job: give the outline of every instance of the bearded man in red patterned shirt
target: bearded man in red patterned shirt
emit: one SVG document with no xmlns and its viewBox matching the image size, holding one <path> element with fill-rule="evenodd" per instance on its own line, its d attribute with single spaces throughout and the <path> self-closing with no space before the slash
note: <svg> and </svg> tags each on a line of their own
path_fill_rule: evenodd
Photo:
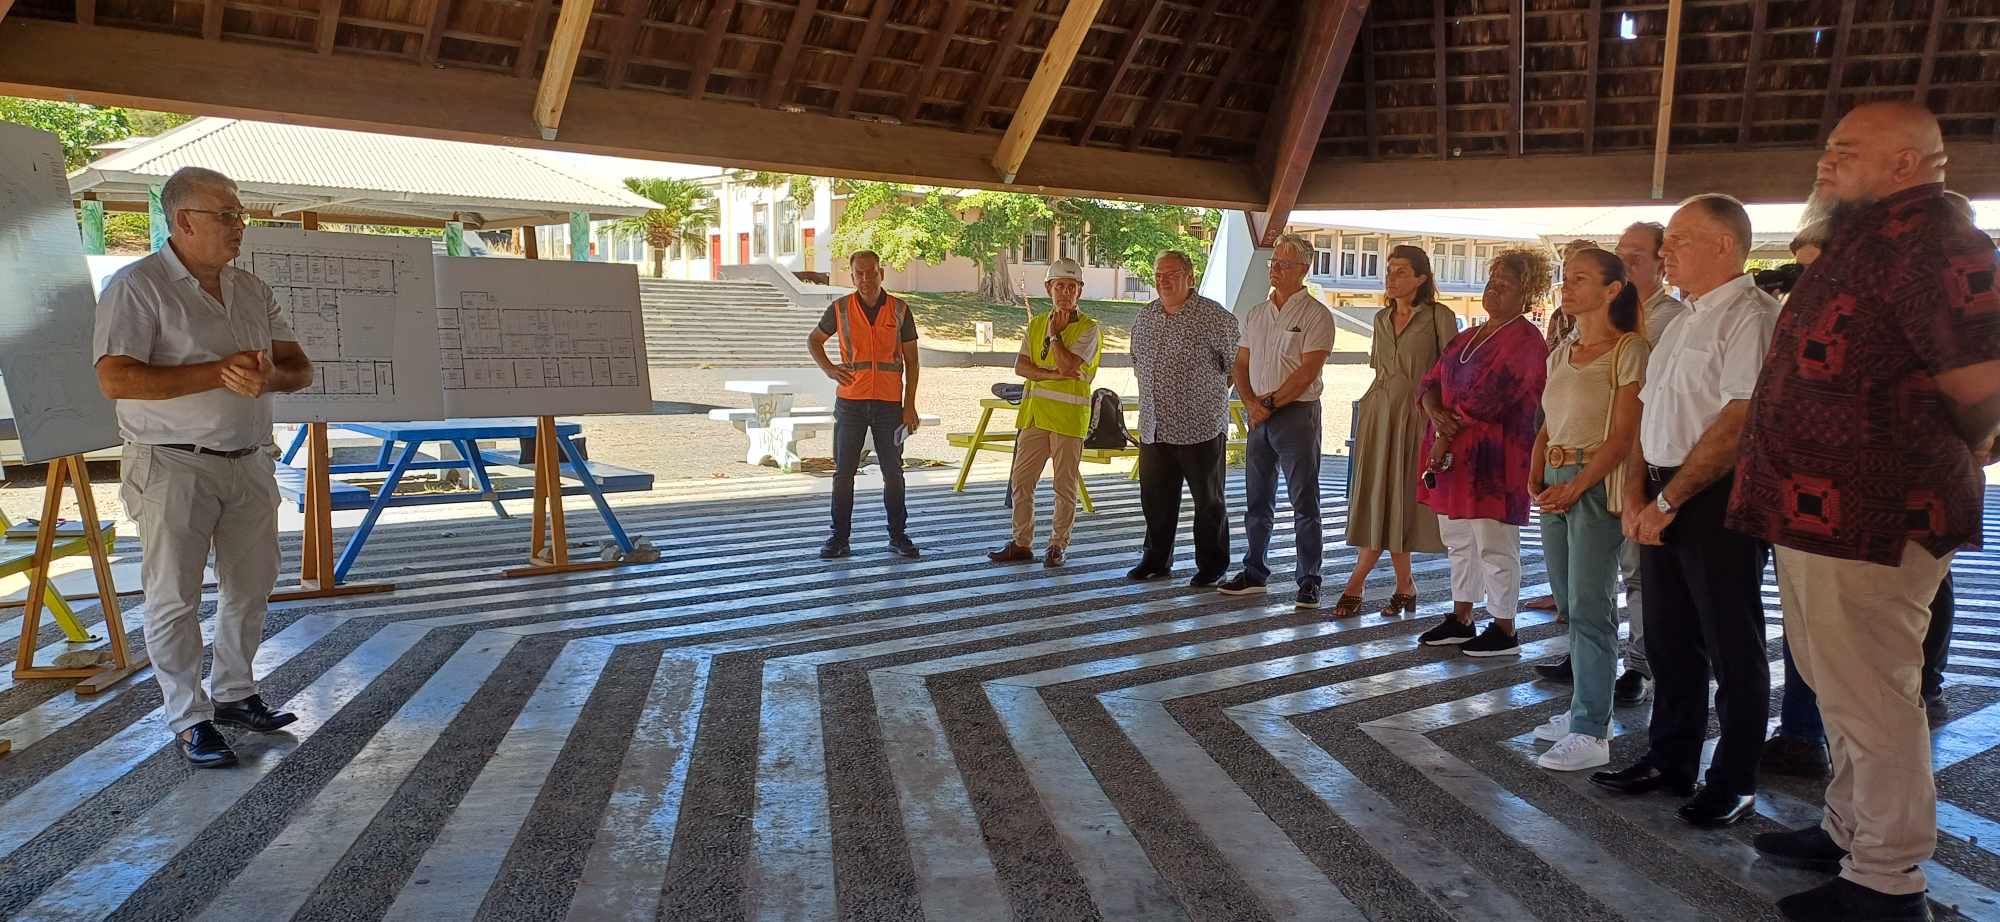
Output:
<svg viewBox="0 0 2000 922">
<path fill-rule="evenodd" d="M 1878 103 L 1853 109 L 1833 132 L 1818 168 L 1814 194 L 1835 199 L 1830 237 L 1783 310 L 1745 425 L 1729 525 L 1774 544 L 1787 636 L 1800 673 L 1818 694 L 1835 770 L 1820 827 L 1757 837 L 1756 846 L 1768 859 L 1840 872 L 1836 880 L 1778 902 L 1785 918 L 1821 922 L 1853 919 L 1930 920 L 1922 863 L 1933 857 L 1936 819 L 1929 736 L 1919 689 L 1929 605 L 1958 548 L 1979 545 L 1984 487 L 1977 457 L 2000 423 L 2000 266 L 1993 244 L 1943 196 L 1945 154 L 1936 117 L 1908 103 Z"/>
</svg>

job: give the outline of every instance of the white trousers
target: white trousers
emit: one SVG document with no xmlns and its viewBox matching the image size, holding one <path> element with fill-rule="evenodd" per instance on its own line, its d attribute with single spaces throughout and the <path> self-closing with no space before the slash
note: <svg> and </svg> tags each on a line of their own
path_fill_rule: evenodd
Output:
<svg viewBox="0 0 2000 922">
<path fill-rule="evenodd" d="M 1517 612 L 1521 572 L 1518 526 L 1490 519 L 1455 519 L 1439 515 L 1440 535 L 1447 547 L 1450 563 L 1453 601 L 1477 605 L 1484 599 L 1489 614 L 1498 619 L 1511 621 Z"/>
<path fill-rule="evenodd" d="M 123 448 L 121 501 L 138 526 L 143 550 L 144 635 L 172 732 L 177 733 L 213 717 L 215 701 L 235 702 L 257 693 L 252 664 L 262 636 L 268 601 L 278 576 L 277 514 L 281 499 L 274 478 L 274 459 L 262 451 L 234 459 L 128 443 Z M 214 629 L 212 672 L 206 694 L 201 685 L 203 638 L 199 614 L 204 567 L 213 549 L 220 593 Z"/>
</svg>

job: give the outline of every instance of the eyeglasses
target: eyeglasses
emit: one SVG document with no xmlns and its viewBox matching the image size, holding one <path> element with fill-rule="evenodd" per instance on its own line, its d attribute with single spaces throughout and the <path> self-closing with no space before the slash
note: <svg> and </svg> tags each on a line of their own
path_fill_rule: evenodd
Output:
<svg viewBox="0 0 2000 922">
<path fill-rule="evenodd" d="M 184 211 L 214 215 L 227 224 L 246 224 L 251 216 L 250 212 L 242 210 L 217 210 L 185 208 L 179 210 Z"/>
</svg>

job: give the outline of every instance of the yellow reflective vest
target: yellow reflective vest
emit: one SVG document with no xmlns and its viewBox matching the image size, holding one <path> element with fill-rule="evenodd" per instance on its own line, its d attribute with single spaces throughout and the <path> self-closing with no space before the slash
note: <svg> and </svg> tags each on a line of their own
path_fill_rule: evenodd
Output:
<svg viewBox="0 0 2000 922">
<path fill-rule="evenodd" d="M 1074 318 L 1058 335 L 1063 347 L 1083 359 L 1082 378 L 1025 382 L 1026 391 L 1017 415 L 1019 429 L 1040 428 L 1059 435 L 1082 438 L 1087 434 L 1091 416 L 1090 398 L 1094 377 L 1100 363 L 1102 344 L 1098 322 L 1079 310 Z M 1033 316 L 1024 337 L 1023 354 L 1038 368 L 1053 370 L 1058 367 L 1058 353 L 1048 339 L 1049 313 Z"/>
</svg>

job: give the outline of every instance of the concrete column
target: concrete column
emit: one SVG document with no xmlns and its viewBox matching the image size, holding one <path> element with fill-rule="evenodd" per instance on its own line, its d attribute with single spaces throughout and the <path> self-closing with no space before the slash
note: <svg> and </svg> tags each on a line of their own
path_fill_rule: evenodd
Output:
<svg viewBox="0 0 2000 922">
<path fill-rule="evenodd" d="M 161 186 L 150 186 L 149 191 L 149 215 L 150 247 L 153 252 L 165 246 L 170 233 L 170 227 L 161 202 Z"/>
<path fill-rule="evenodd" d="M 1243 211 L 1222 211 L 1220 223 L 1210 249 L 1207 264 L 1198 289 L 1200 294 L 1217 302 L 1237 317 L 1240 323 L 1252 308 L 1267 298 L 1270 286 L 1269 271 L 1272 249 L 1257 246 L 1247 215 Z"/>
<path fill-rule="evenodd" d="M 589 261 L 591 240 L 590 219 L 588 213 L 572 212 L 569 216 L 569 233 L 571 248 L 571 261 Z"/>
<path fill-rule="evenodd" d="M 95 200 L 86 200 L 81 203 L 81 229 L 85 252 L 89 255 L 102 255 L 106 254 L 105 235 L 105 212 L 103 202 Z"/>
</svg>

